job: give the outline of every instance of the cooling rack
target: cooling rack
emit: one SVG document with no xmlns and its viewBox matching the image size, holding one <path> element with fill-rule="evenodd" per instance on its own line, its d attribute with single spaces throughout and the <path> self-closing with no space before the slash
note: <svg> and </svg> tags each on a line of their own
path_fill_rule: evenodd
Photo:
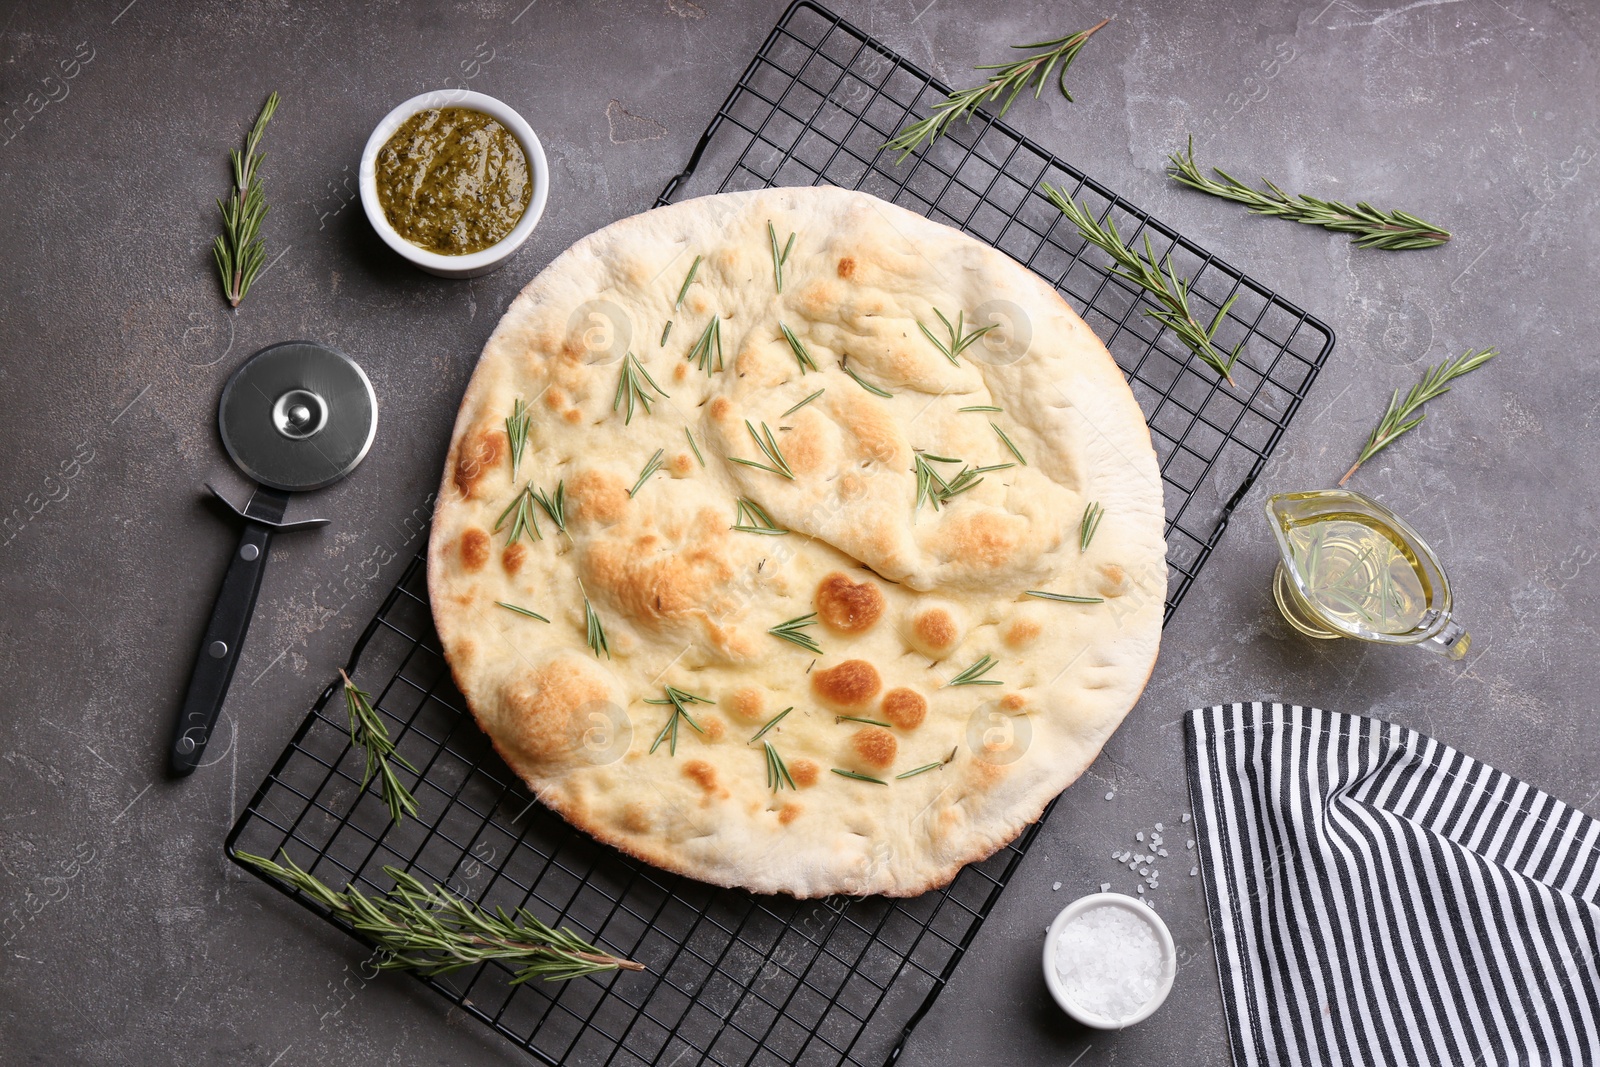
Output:
<svg viewBox="0 0 1600 1067">
<path fill-rule="evenodd" d="M 452 681 L 430 621 L 423 553 L 414 559 L 353 648 L 346 670 L 367 690 L 417 775 L 407 777 L 421 810 L 395 827 L 374 786 L 363 791 L 336 684 L 324 691 L 227 836 L 227 853 L 287 854 L 326 883 L 382 893 L 390 864 L 487 907 L 523 908 L 647 966 L 645 971 L 512 987 L 510 969 L 495 963 L 420 981 L 542 1062 L 577 1066 L 888 1065 L 935 1001 L 1038 832 L 1037 823 L 989 860 L 963 869 L 948 887 L 910 900 L 841 897 L 805 902 L 720 889 L 652 869 L 590 839 L 535 802 L 477 729 Z M 1169 619 L 1301 403 L 1334 343 L 1328 327 L 982 112 L 903 165 L 878 147 L 947 88 L 823 7 L 805 0 L 787 9 L 657 204 L 709 192 L 787 185 L 829 184 L 868 191 L 992 243 L 1052 282 L 1106 342 L 1146 413 L 1160 460 L 1168 509 Z M 1042 181 L 1062 186 L 1137 240 L 1145 236 L 1194 282 L 1194 300 L 1205 316 L 1236 296 L 1217 338 L 1226 348 L 1243 345 L 1230 389 L 1143 314 L 1143 296 L 1111 275 L 1105 258 L 1083 244 L 1038 191 Z"/>
</svg>

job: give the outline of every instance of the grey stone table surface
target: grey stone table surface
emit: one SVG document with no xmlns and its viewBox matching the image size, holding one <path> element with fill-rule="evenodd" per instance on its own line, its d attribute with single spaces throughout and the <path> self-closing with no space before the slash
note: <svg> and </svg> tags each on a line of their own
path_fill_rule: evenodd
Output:
<svg viewBox="0 0 1600 1067">
<path fill-rule="evenodd" d="M 651 204 L 781 11 L 778 2 L 498 0 L 374 5 L 84 0 L 3 5 L 0 32 L 0 492 L 6 524 L 0 535 L 0 1063 L 348 1064 L 521 1063 L 526 1057 L 403 977 L 353 981 L 359 948 L 233 869 L 220 852 L 225 832 L 414 549 L 460 395 L 480 347 L 518 287 L 574 239 Z M 1154 1019 L 1121 1035 L 1068 1026 L 1046 996 L 1036 962 L 1042 928 L 1063 902 L 1104 882 L 1134 888 L 1109 857 L 1141 829 L 1186 811 L 1179 716 L 1195 704 L 1268 697 L 1374 714 L 1423 730 L 1581 807 L 1600 795 L 1595 719 L 1600 396 L 1593 296 L 1600 255 L 1600 11 L 1580 0 L 1217 0 L 1090 5 L 998 0 L 838 0 L 841 13 L 951 83 L 968 83 L 972 65 L 1116 13 L 1072 70 L 1078 102 L 1022 100 L 1010 118 L 1022 131 L 1328 321 L 1340 342 L 1301 412 L 1171 625 L 1147 692 L 1079 786 L 1066 793 L 904 1063 L 1225 1063 L 1228 1057 L 1198 881 L 1177 863 L 1154 893 L 1186 960 L 1170 1000 Z M 384 412 L 375 450 L 357 475 L 297 508 L 336 519 L 325 533 L 280 540 L 209 765 L 181 784 L 163 778 L 165 738 L 234 535 L 199 499 L 203 481 L 240 493 L 213 426 L 219 387 L 247 353 L 290 336 L 316 338 L 354 354 L 371 374 Z M 1336 480 L 1389 395 L 1438 359 L 1492 343 L 1505 354 L 1433 406 L 1427 423 L 1359 473 L 1355 485 L 1413 519 L 1444 556 L 1475 640 L 1468 660 L 1297 638 L 1274 614 L 1267 586 L 1274 552 L 1259 510 L 1268 491 L 1323 487 Z M 408 268 L 377 241 L 352 198 L 354 166 L 369 129 L 395 102 L 455 79 L 509 101 L 537 127 L 548 150 L 553 184 L 546 219 L 506 269 L 475 281 L 439 281 Z M 1405 207 L 1456 231 L 1445 249 L 1396 255 L 1357 251 L 1345 237 L 1252 216 L 1166 182 L 1162 158 L 1192 132 L 1205 160 L 1302 191 Z M 284 95 L 268 136 L 269 267 L 236 315 L 221 304 L 208 250 L 229 149 L 269 89 Z"/>
</svg>

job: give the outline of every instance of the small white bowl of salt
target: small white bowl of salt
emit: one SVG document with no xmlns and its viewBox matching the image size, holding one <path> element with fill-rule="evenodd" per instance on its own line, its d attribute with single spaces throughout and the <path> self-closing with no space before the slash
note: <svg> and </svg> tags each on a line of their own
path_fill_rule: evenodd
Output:
<svg viewBox="0 0 1600 1067">
<path fill-rule="evenodd" d="M 1043 968 L 1047 986 L 1062 1010 L 1086 1026 L 1109 1030 L 1121 1029 L 1146 1019 L 1160 1007 L 1172 987 L 1176 971 L 1176 951 L 1169 929 L 1155 911 L 1134 897 L 1104 891 L 1080 897 L 1061 911 L 1048 929 L 1043 950 Z"/>
</svg>

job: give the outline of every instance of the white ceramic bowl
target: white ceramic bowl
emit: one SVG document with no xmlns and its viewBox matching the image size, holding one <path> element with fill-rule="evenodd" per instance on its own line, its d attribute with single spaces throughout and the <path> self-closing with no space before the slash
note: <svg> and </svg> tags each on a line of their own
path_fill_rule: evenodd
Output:
<svg viewBox="0 0 1600 1067">
<path fill-rule="evenodd" d="M 1043 967 L 1046 983 L 1054 999 L 1065 1012 L 1084 1025 L 1099 1029 L 1118 1030 L 1142 1021 L 1154 1013 L 1165 1000 L 1174 982 L 1176 971 L 1176 950 L 1169 929 L 1157 913 L 1138 899 L 1119 893 L 1101 892 L 1078 898 L 1062 910 L 1049 927 L 1043 948 Z M 1156 994 L 1138 1011 L 1124 1018 L 1110 1019 L 1090 1012 L 1071 1000 L 1063 986 L 1055 962 L 1057 944 L 1066 925 L 1085 911 L 1103 905 L 1119 907 L 1150 923 L 1162 952 L 1163 966 L 1162 982 Z"/>
<path fill-rule="evenodd" d="M 484 94 L 463 90 L 441 90 L 417 95 L 395 108 L 378 123 L 368 140 L 361 158 L 359 184 L 362 203 L 369 221 L 386 244 L 411 263 L 432 274 L 452 278 L 478 277 L 497 269 L 523 244 L 543 214 L 550 182 L 547 161 L 539 139 L 527 122 L 507 104 Z M 375 175 L 375 157 L 403 122 L 425 108 L 462 107 L 486 113 L 501 123 L 519 142 L 527 159 L 533 186 L 531 199 L 521 219 L 507 236 L 487 249 L 464 255 L 443 255 L 426 250 L 402 238 L 388 222 L 378 198 Z"/>
</svg>

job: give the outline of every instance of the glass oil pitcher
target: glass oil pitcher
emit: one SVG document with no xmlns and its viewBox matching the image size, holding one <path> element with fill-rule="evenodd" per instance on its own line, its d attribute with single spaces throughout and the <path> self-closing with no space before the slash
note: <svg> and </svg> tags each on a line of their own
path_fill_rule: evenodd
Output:
<svg viewBox="0 0 1600 1067">
<path fill-rule="evenodd" d="M 1300 632 L 1317 639 L 1351 638 L 1390 645 L 1418 645 L 1456 660 L 1466 655 L 1471 637 L 1453 617 L 1450 585 L 1435 554 L 1411 526 L 1380 504 L 1360 494 L 1340 489 L 1273 495 L 1264 506 L 1281 555 L 1274 578 L 1274 598 L 1285 619 Z"/>
</svg>

